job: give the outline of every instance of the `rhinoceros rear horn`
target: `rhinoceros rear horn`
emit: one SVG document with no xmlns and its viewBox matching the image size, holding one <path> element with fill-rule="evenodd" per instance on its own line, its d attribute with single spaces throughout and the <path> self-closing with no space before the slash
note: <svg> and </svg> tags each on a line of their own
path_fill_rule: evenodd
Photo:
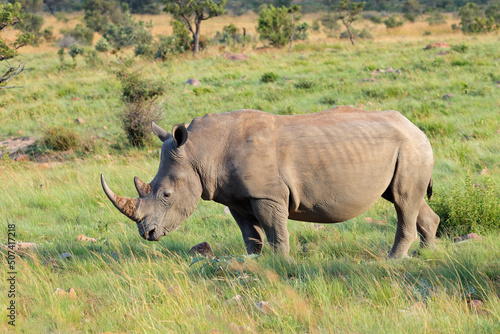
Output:
<svg viewBox="0 0 500 334">
<path fill-rule="evenodd" d="M 141 181 L 138 177 L 134 177 L 134 183 L 137 191 L 139 195 L 139 197 L 146 197 L 151 194 L 151 188 L 150 184 L 145 183 Z"/>
<path fill-rule="evenodd" d="M 103 189 L 107 196 L 114 205 L 119 211 L 130 219 L 136 222 L 140 222 L 141 218 L 137 211 L 137 209 L 140 203 L 139 199 L 128 198 L 119 196 L 114 193 L 107 185 L 105 181 L 104 177 L 101 173 L 101 182 Z"/>
<path fill-rule="evenodd" d="M 153 121 L 152 122 L 152 130 L 159 138 L 162 142 L 163 142 L 169 138 L 172 135 L 160 127 Z"/>
</svg>

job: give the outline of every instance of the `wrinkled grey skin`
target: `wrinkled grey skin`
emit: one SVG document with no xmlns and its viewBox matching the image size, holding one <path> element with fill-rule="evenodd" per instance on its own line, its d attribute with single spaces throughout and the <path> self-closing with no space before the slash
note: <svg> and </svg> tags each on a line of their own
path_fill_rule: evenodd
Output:
<svg viewBox="0 0 500 334">
<path fill-rule="evenodd" d="M 420 233 L 422 246 L 434 245 L 439 219 L 423 198 L 432 194 L 433 155 L 429 141 L 422 131 L 396 111 L 371 112 L 347 107 L 338 107 L 333 109 L 309 115 L 277 116 L 254 110 L 242 110 L 218 114 L 210 114 L 193 120 L 187 128 L 183 124 L 175 126 L 171 135 L 153 123 L 153 130 L 163 142 L 158 173 L 149 185 L 135 179 L 136 187 L 140 195 L 138 199 L 124 198 L 116 195 L 109 189 L 101 175 L 104 191 L 119 210 L 137 223 L 141 237 L 156 241 L 179 226 L 195 209 L 200 198 L 215 201 L 228 206 L 242 233 L 248 253 L 261 253 L 264 235 L 276 251 L 287 255 L 289 251 L 288 219 L 320 223 L 335 223 L 352 219 L 366 211 L 381 197 L 395 204 L 398 220 L 395 241 L 389 256 L 395 258 L 407 256 L 408 249 Z"/>
</svg>

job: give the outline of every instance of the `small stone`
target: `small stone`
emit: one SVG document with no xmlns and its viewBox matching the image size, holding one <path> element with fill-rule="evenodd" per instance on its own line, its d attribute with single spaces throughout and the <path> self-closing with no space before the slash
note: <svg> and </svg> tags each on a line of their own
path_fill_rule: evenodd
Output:
<svg viewBox="0 0 500 334">
<path fill-rule="evenodd" d="M 24 132 L 22 130 L 18 130 L 18 134 L 22 134 Z"/>
<path fill-rule="evenodd" d="M 231 211 L 230 211 L 229 207 L 225 206 L 223 212 L 224 210 L 224 214 L 229 215 L 231 215 Z"/>
<path fill-rule="evenodd" d="M 483 169 L 478 173 L 481 175 L 491 175 L 491 171 L 488 169 Z"/>
<path fill-rule="evenodd" d="M 85 122 L 83 118 L 76 118 L 75 121 L 75 123 L 80 124 L 86 123 Z"/>
<path fill-rule="evenodd" d="M 482 237 L 475 233 L 469 233 L 469 234 L 462 236 L 454 238 L 454 242 L 458 243 L 459 242 L 463 242 L 469 240 L 478 240 L 478 241 L 482 240 Z"/>
<path fill-rule="evenodd" d="M 395 72 L 393 71 L 395 70 L 391 67 L 388 67 L 388 69 L 387 67 L 385 71 L 389 73 Z"/>
<path fill-rule="evenodd" d="M 375 224 L 380 225 L 387 225 L 387 222 L 383 220 L 378 220 L 374 222 Z"/>
<path fill-rule="evenodd" d="M 72 255 L 69 253 L 67 252 L 65 252 L 61 254 L 60 257 L 64 259 L 67 259 L 71 257 Z"/>
<path fill-rule="evenodd" d="M 447 55 L 450 53 L 447 51 L 443 51 L 445 50 L 441 51 L 438 53 L 438 55 L 443 56 L 443 55 Z"/>
<path fill-rule="evenodd" d="M 34 243 L 25 242 L 21 242 L 23 243 L 20 243 L 12 245 L 4 245 L 3 248 L 14 251 L 26 251 L 34 249 L 38 247 L 38 245 Z"/>
<path fill-rule="evenodd" d="M 230 60 L 237 61 L 249 59 L 249 57 L 247 55 L 243 54 L 225 54 L 226 58 Z"/>
<path fill-rule="evenodd" d="M 229 305 L 238 304 L 242 302 L 243 301 L 243 297 L 240 295 L 238 294 L 225 301 L 225 304 Z"/>
<path fill-rule="evenodd" d="M 302 249 L 304 253 L 309 253 L 307 252 L 313 251 L 317 249 L 317 245 L 316 244 L 311 242 L 312 243 L 306 243 L 302 245 Z"/>
<path fill-rule="evenodd" d="M 340 81 L 342 82 L 346 80 L 342 77 L 340 77 L 339 80 Z"/>
<path fill-rule="evenodd" d="M 103 126 L 102 129 L 104 130 L 108 130 L 108 127 L 107 126 Z"/>
<path fill-rule="evenodd" d="M 245 75 L 239 78 L 242 80 L 246 80 L 247 78 L 247 76 Z"/>
<path fill-rule="evenodd" d="M 76 237 L 76 241 L 83 241 L 88 242 L 95 243 L 98 241 L 94 238 L 92 238 L 86 237 L 86 236 L 82 234 L 83 235 L 79 235 Z"/>
<path fill-rule="evenodd" d="M 17 162 L 26 162 L 30 161 L 30 157 L 29 156 L 25 154 L 20 154 L 22 155 L 18 155 L 14 160 Z"/>
<path fill-rule="evenodd" d="M 66 291 L 62 289 L 58 288 L 54 291 L 56 295 L 63 297 L 67 297 L 71 299 L 76 299 L 77 297 L 76 292 L 74 288 L 70 288 Z"/>
<path fill-rule="evenodd" d="M 472 309 L 477 309 L 484 305 L 484 302 L 480 300 L 476 299 L 472 300 L 471 299 L 468 303 L 468 306 Z"/>
<path fill-rule="evenodd" d="M 274 313 L 274 310 L 270 303 L 266 301 L 261 301 L 256 304 L 256 305 L 259 310 L 260 311 L 264 314 Z"/>
<path fill-rule="evenodd" d="M 196 245 L 191 248 L 190 253 L 194 255 L 195 254 L 199 254 L 205 256 L 213 257 L 214 256 L 211 248 L 208 242 L 203 242 L 201 243 Z"/>
<path fill-rule="evenodd" d="M 394 72 L 400 75 L 402 74 L 402 73 L 401 69 L 398 69 Z"/>
<path fill-rule="evenodd" d="M 185 82 L 187 83 L 185 84 L 192 85 L 196 86 L 201 84 L 201 82 L 199 80 L 195 79 L 189 79 Z"/>
<path fill-rule="evenodd" d="M 374 75 L 378 74 L 378 71 L 376 69 L 372 71 L 372 75 Z"/>
<path fill-rule="evenodd" d="M 325 228 L 325 226 L 324 225 L 316 224 L 313 226 L 318 230 L 324 230 Z"/>
<path fill-rule="evenodd" d="M 443 101 L 444 100 L 448 100 L 453 98 L 454 96 L 454 94 L 450 93 L 448 94 L 446 94 L 442 96 Z"/>
<path fill-rule="evenodd" d="M 431 43 L 426 46 L 425 49 L 425 50 L 429 50 L 435 48 L 450 48 L 449 44 L 445 42 L 434 42 L 436 43 Z"/>
<path fill-rule="evenodd" d="M 375 219 L 370 217 L 365 217 L 364 220 L 365 222 L 370 223 L 374 223 L 375 221 Z"/>
</svg>

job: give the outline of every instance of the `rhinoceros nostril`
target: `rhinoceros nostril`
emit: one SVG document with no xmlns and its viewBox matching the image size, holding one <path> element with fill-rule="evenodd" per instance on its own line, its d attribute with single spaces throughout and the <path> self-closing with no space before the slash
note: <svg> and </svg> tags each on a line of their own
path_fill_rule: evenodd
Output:
<svg viewBox="0 0 500 334">
<path fill-rule="evenodd" d="M 152 229 L 146 232 L 146 236 L 145 234 L 147 240 L 151 241 L 155 241 L 154 235 L 155 231 L 155 228 Z"/>
</svg>

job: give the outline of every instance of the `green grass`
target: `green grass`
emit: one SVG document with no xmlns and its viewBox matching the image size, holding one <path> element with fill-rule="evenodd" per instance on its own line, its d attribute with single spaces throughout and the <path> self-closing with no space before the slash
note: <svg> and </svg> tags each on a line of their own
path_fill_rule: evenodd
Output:
<svg viewBox="0 0 500 334">
<path fill-rule="evenodd" d="M 278 114 L 294 114 L 320 111 L 336 105 L 351 105 L 373 110 L 397 109 L 428 134 L 435 152 L 434 195 L 430 205 L 443 211 L 442 218 L 458 220 L 472 215 L 484 240 L 455 244 L 452 239 L 458 231 L 451 222 L 434 250 L 424 250 L 412 258 L 394 261 L 385 260 L 395 235 L 396 219 L 393 207 L 381 199 L 366 214 L 348 222 L 317 229 L 313 223 L 289 222 L 292 262 L 280 259 L 266 246 L 263 256 L 240 263 L 236 258 L 246 252 L 237 225 L 219 204 L 201 201 L 195 213 L 176 230 L 156 243 L 143 241 L 134 225 L 114 208 L 100 188 L 99 174 L 104 172 L 110 185 L 119 195 L 136 196 L 132 178 L 136 175 L 148 183 L 157 171 L 160 143 L 139 151 L 127 144 L 120 122 L 121 104 L 119 83 L 109 69 L 116 66 L 112 55 L 103 67 L 89 66 L 79 57 L 76 68 L 59 70 L 59 60 L 55 53 L 26 54 L 27 70 L 14 80 L 19 89 L 0 91 L 0 140 L 19 135 L 42 137 L 46 128 L 63 126 L 77 133 L 88 145 L 65 155 L 62 163 L 49 164 L 0 162 L 0 223 L 16 224 L 16 240 L 39 243 L 37 251 L 17 258 L 17 330 L 21 332 L 209 332 L 216 329 L 222 332 L 262 332 L 305 333 L 354 332 L 370 333 L 485 332 L 496 333 L 500 328 L 500 216 L 482 215 L 478 210 L 499 204 L 500 160 L 500 89 L 495 82 L 500 72 L 497 36 L 458 39 L 451 44 L 468 43 L 461 53 L 438 57 L 434 51 L 423 51 L 423 42 L 358 42 L 355 48 L 347 44 L 299 44 L 291 54 L 283 52 L 249 53 L 250 59 L 233 63 L 222 56 L 185 57 L 154 64 L 136 58 L 132 66 L 147 78 L 166 82 L 166 93 L 160 104 L 164 116 L 160 124 L 167 129 L 207 113 L 254 108 Z M 191 265 L 190 247 L 208 240 L 221 263 L 199 262 Z M 54 289 L 75 287 L 78 298 L 73 300 L 55 295 Z M 379 73 L 370 81 L 373 69 L 400 68 L 403 74 Z M 263 313 L 255 305 L 260 301 L 269 301 L 275 311 Z M 98 239 L 96 244 L 77 242 L 74 238 L 81 234 Z M 0 305 L 7 305 L 7 283 L 2 279 Z M 41 263 L 55 258 L 61 267 L 53 272 Z M 277 81 L 262 83 L 261 76 L 271 71 L 277 74 Z M 481 299 L 485 304 L 477 311 L 467 305 L 470 299 Z M 387 221 L 387 225 L 368 224 L 362 219 L 367 216 Z M 191 77 L 203 82 L 196 87 L 183 84 Z M 239 293 L 242 303 L 225 303 Z M 491 177 L 476 174 L 484 168 L 491 170 Z M 315 243 L 307 254 L 302 249 L 304 243 Z M 39 146 L 35 151 L 50 154 L 50 148 Z M 69 252 L 73 257 L 64 261 L 59 254 Z M 443 94 L 455 94 L 450 100 L 442 100 Z M 79 125 L 73 121 L 80 116 L 86 122 Z M 7 243 L 7 227 L 1 241 Z M 468 183 L 478 183 L 477 192 Z M 481 230 L 481 219 L 488 221 Z M 410 251 L 419 250 L 416 242 Z M 9 329 L 4 317 L 3 329 Z"/>
</svg>

